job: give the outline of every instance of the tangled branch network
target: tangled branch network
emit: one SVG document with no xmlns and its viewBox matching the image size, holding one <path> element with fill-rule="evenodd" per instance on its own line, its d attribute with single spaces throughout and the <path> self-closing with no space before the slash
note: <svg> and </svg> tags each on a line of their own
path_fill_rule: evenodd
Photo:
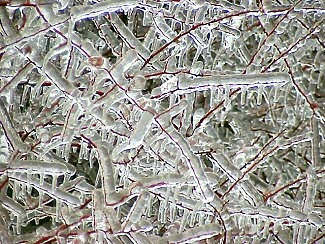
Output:
<svg viewBox="0 0 325 244">
<path fill-rule="evenodd" d="M 0 243 L 155 243 L 324 243 L 325 239 L 325 44 L 325 2 L 321 0 L 182 0 L 174 1 L 144 0 L 106 1 L 84 0 L 0 0 Z"/>
</svg>

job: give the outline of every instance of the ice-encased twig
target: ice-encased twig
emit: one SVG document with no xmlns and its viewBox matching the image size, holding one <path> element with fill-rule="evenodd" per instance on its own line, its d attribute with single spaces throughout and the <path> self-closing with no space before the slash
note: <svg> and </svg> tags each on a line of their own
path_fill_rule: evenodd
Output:
<svg viewBox="0 0 325 244">
<path fill-rule="evenodd" d="M 17 33 L 17 31 L 13 26 L 12 22 L 9 17 L 9 14 L 6 7 L 4 6 L 0 6 L 0 20 L 2 24 L 2 26 L 4 33 L 8 36 L 15 36 Z M 2 50 L 5 47 L 1 47 Z"/>
<path fill-rule="evenodd" d="M 179 185 L 179 183 L 183 177 L 183 176 L 179 174 L 173 173 L 164 174 L 157 176 L 144 177 L 140 178 L 136 176 L 135 178 L 131 171 L 130 177 L 135 180 L 137 180 L 140 184 L 141 185 L 148 188 L 153 189 L 162 187 L 173 186 Z"/>
<path fill-rule="evenodd" d="M 148 203 L 148 201 L 150 194 L 145 188 L 141 187 L 137 190 L 141 191 L 138 193 L 140 193 L 136 201 L 133 205 L 127 217 L 126 216 L 126 220 L 123 225 L 124 225 L 124 231 L 129 232 L 134 224 L 138 222 L 140 219 Z"/>
<path fill-rule="evenodd" d="M 144 60 L 148 59 L 151 53 L 150 52 L 134 35 L 125 25 L 115 12 L 110 14 L 111 18 L 111 23 L 117 28 L 118 32 L 125 40 L 131 48 L 135 49 Z M 153 65 L 157 70 L 162 69 L 163 66 L 158 63 L 158 61 L 154 62 L 153 61 Z"/>
<path fill-rule="evenodd" d="M 0 204 L 5 208 L 11 212 L 16 216 L 20 216 L 20 218 L 24 218 L 25 215 L 26 217 L 26 212 L 25 208 L 14 200 L 10 198 L 3 194 L 0 194 Z"/>
<path fill-rule="evenodd" d="M 8 1 L 1 7 L 0 44 L 2 95 L 11 96 L 7 111 L 18 138 L 30 145 L 32 150 L 12 154 L 8 164 L 13 161 L 40 159 L 56 167 L 55 173 L 61 174 L 66 167 L 73 178 L 65 177 L 60 189 L 87 201 L 79 208 L 98 210 L 92 224 L 88 219 L 77 219 L 75 213 L 55 211 L 45 203 L 57 200 L 59 207 L 63 200 L 39 191 L 39 196 L 32 194 L 24 184 L 13 178 L 14 173 L 22 171 L 28 177 L 35 173 L 41 173 L 40 181 L 52 180 L 47 171 L 33 167 L 25 173 L 24 166 L 9 170 L 1 177 L 4 195 L 14 189 L 15 201 L 22 205 L 29 217 L 25 231 L 33 233 L 14 238 L 14 242 L 42 240 L 42 236 L 51 235 L 59 241 L 108 242 L 116 243 L 145 242 L 159 243 L 151 236 L 164 235 L 166 244 L 170 235 L 179 234 L 169 230 L 181 220 L 181 231 L 215 221 L 223 231 L 205 242 L 247 242 L 254 237 L 253 243 L 278 241 L 286 243 L 315 238 L 323 226 L 320 187 L 323 143 L 319 137 L 324 132 L 322 68 L 323 33 L 321 27 L 307 35 L 308 30 L 324 13 L 318 0 L 312 4 L 302 1 L 295 7 L 280 0 L 274 5 L 271 0 L 257 6 L 256 1 L 218 1 L 214 4 L 200 0 L 186 1 L 106 1 L 85 3 L 64 1 L 53 3 L 47 0 L 45 5 L 33 2 Z M 143 217 L 131 225 L 130 234 L 118 228 L 128 215 L 138 193 L 132 193 L 134 181 L 148 190 L 150 195 L 145 214 L 135 209 L 133 218 Z M 51 80 L 45 70 L 50 62 L 75 88 L 71 93 L 54 87 L 60 82 Z M 69 228 L 62 230 L 63 225 L 52 225 L 50 230 L 27 228 L 31 224 L 47 216 L 61 217 Z M 128 144 L 138 148 L 118 154 L 112 165 L 102 158 L 110 155 L 114 147 L 123 149 Z M 138 122 L 139 118 L 147 119 L 146 108 L 142 106 L 141 95 L 151 104 L 154 121 Z M 297 79 L 296 92 L 288 79 L 278 83 L 273 75 L 290 72 L 290 80 Z M 283 126 L 288 133 L 271 145 L 264 143 Z M 230 162 L 215 162 L 208 159 L 220 150 L 229 157 Z M 202 189 L 206 183 L 215 194 L 213 200 L 207 204 Z M 47 55 L 39 67 L 28 58 L 35 54 Z M 252 195 L 265 197 L 266 202 L 250 210 L 255 203 Z M 77 185 L 81 174 L 94 187 Z M 126 58 L 129 48 L 136 52 L 135 63 Z M 6 161 L 8 148 L 0 146 L 0 157 Z M 78 103 L 77 110 L 70 110 L 75 116 L 66 116 L 72 102 Z M 89 62 L 92 58 L 104 60 L 103 65 L 97 66 Z M 238 150 L 248 152 L 245 159 L 235 158 Z M 90 193 L 97 187 L 101 198 L 99 202 Z M 231 212 L 231 204 L 237 204 L 243 212 Z M 99 150 L 107 150 L 103 155 L 97 154 L 97 145 L 107 141 Z M 104 166 L 113 172 L 94 175 Z M 223 191 L 235 180 L 234 188 L 222 196 Z M 310 118 L 317 119 L 319 131 L 309 122 Z M 68 134 L 73 147 L 64 145 Z M 271 90 L 266 86 L 276 86 L 279 96 Z M 143 61 L 153 62 L 139 70 Z M 11 233 L 16 230 L 13 222 L 9 222 Z M 304 173 L 307 165 L 312 165 L 311 172 Z M 151 222 L 152 226 L 140 223 L 142 219 Z M 8 138 L 7 131 L 3 130 L 1 138 Z M 62 181 L 53 179 L 52 188 Z M 303 39 L 288 47 L 289 41 Z M 269 74 L 259 74 L 267 66 Z M 145 133 L 141 135 L 141 125 L 146 126 Z M 105 176 L 106 185 L 98 183 Z M 64 202 L 67 208 L 74 208 L 72 204 Z M 238 100 L 240 92 L 243 96 L 240 105 Z M 306 95 L 308 104 L 299 95 Z M 113 178 L 115 185 L 107 187 Z M 94 167 L 88 171 L 88 162 Z M 141 76 L 140 82 L 131 83 Z M 272 210 L 262 209 L 265 204 Z M 104 193 L 111 192 L 107 200 Z M 53 147 L 45 147 L 49 141 Z M 166 233 L 160 233 L 164 228 L 168 229 Z M 120 60 L 124 65 L 115 65 Z M 263 35 L 268 36 L 264 44 Z M 90 211 L 79 211 L 84 215 Z M 197 123 L 200 130 L 193 128 Z M 318 175 L 314 180 L 313 171 Z"/>
<path fill-rule="evenodd" d="M 268 219 L 276 222 L 288 220 L 287 221 L 295 222 L 299 223 L 303 225 L 307 225 L 311 224 L 318 227 L 324 224 L 324 220 L 321 219 L 318 214 L 312 213 L 306 214 L 300 211 L 296 210 L 283 210 L 275 209 L 268 207 L 255 207 L 239 205 L 229 204 L 228 209 L 231 215 L 237 215 L 248 216 L 253 217 L 253 216 L 264 219 Z"/>
<path fill-rule="evenodd" d="M 217 154 L 213 153 L 212 156 L 214 157 L 209 159 L 211 160 L 218 164 L 221 169 L 222 170 L 226 173 L 231 180 L 231 181 L 235 182 L 242 178 L 243 174 L 224 154 L 220 153 Z M 242 180 L 244 181 L 239 182 L 237 186 L 242 193 L 242 196 L 249 201 L 252 201 L 252 204 L 259 205 L 262 201 L 262 199 L 259 193 L 250 181 L 246 180 Z"/>
<path fill-rule="evenodd" d="M 4 95 L 8 93 L 14 89 L 21 81 L 25 77 L 31 72 L 34 67 L 31 63 L 28 63 L 27 65 L 23 67 L 23 69 L 19 72 L 8 82 L 3 85 L 2 86 L 0 89 L 0 95 Z"/>
<path fill-rule="evenodd" d="M 168 236 L 167 236 L 165 240 L 162 240 L 158 243 L 165 243 L 166 240 L 169 243 L 191 243 L 210 238 L 222 232 L 222 231 L 219 224 L 213 223 L 211 224 L 205 225 L 186 230 L 185 232 L 175 234 Z"/>
<path fill-rule="evenodd" d="M 74 6 L 71 10 L 71 18 L 75 21 L 80 20 L 86 18 L 91 18 L 105 13 L 114 12 L 121 9 L 127 9 L 136 6 L 138 2 L 137 0 L 127 0 L 123 1 L 115 0 L 110 0 L 108 1 L 102 1 L 92 5 L 90 5 Z"/>
<path fill-rule="evenodd" d="M 12 173 L 17 172 L 23 173 L 24 171 L 27 172 L 36 173 L 40 173 L 52 175 L 63 175 L 67 173 L 68 173 L 68 169 L 66 165 L 61 163 L 47 162 L 36 160 L 16 160 L 11 162 L 11 163 L 7 165 L 7 171 Z"/>
<path fill-rule="evenodd" d="M 40 155 L 42 156 L 38 158 L 40 159 L 44 159 L 42 160 L 47 161 L 50 163 L 53 162 L 57 164 L 64 164 L 67 168 L 69 174 L 72 175 L 76 172 L 76 171 L 75 167 L 61 158 L 57 156 L 57 155 L 52 152 L 49 152 L 45 154 L 43 154 L 42 150 L 39 148 L 34 148 L 34 150 L 33 151 L 37 154 L 35 155 Z"/>
<path fill-rule="evenodd" d="M 115 161 L 118 157 L 121 152 L 140 146 L 142 144 L 145 137 L 149 130 L 150 130 L 152 121 L 153 121 L 154 115 L 148 111 L 144 111 L 140 119 L 137 124 L 135 129 L 130 137 L 130 138 L 129 142 L 123 143 L 115 147 L 112 152 L 112 159 Z"/>
<path fill-rule="evenodd" d="M 161 35 L 167 42 L 175 38 L 176 34 L 168 25 L 163 17 L 158 15 L 154 20 L 154 24 L 156 25 L 157 29 L 157 30 Z"/>
<path fill-rule="evenodd" d="M 146 235 L 139 232 L 135 233 L 132 233 L 131 231 L 130 235 L 135 243 L 149 244 L 153 244 L 153 243 Z"/>
<path fill-rule="evenodd" d="M 144 138 L 148 132 L 150 130 L 152 121 L 153 121 L 154 115 L 148 111 L 144 111 L 135 129 L 131 135 L 130 138 L 130 147 L 137 147 L 143 142 Z"/>
<path fill-rule="evenodd" d="M 7 36 L 5 40 L 6 44 L 5 46 L 0 48 L 0 50 L 6 50 L 15 46 L 20 46 L 22 43 L 34 38 L 51 30 L 59 27 L 67 22 L 69 18 L 69 16 L 63 15 L 59 15 L 61 16 L 56 16 L 56 18 L 52 19 L 51 24 L 47 23 L 43 23 L 42 25 L 35 28 L 34 26 L 25 28 L 22 32 L 17 32 L 11 33 L 13 32 L 7 32 L 11 34 Z M 13 26 L 11 25 L 13 24 L 9 25 L 7 26 Z"/>
<path fill-rule="evenodd" d="M 116 194 L 115 184 L 114 175 L 114 168 L 111 160 L 111 156 L 109 154 L 108 150 L 109 146 L 106 146 L 107 142 L 102 141 L 98 143 L 97 149 L 99 154 L 100 159 L 99 163 L 100 165 L 102 184 L 104 192 L 105 201 L 108 202 L 111 195 L 115 193 Z"/>
<path fill-rule="evenodd" d="M 76 196 L 69 193 L 60 189 L 61 188 L 54 188 L 49 184 L 45 182 L 42 182 L 34 176 L 30 177 L 27 177 L 27 175 L 19 173 L 15 173 L 11 175 L 10 176 L 10 177 L 18 182 L 28 185 L 30 185 L 39 191 L 43 191 L 42 192 L 47 194 L 57 200 L 68 204 L 69 205 L 75 206 L 75 207 L 81 204 L 80 199 Z"/>
<path fill-rule="evenodd" d="M 29 149 L 28 145 L 23 142 L 19 136 L 15 129 L 15 127 L 8 113 L 7 109 L 3 100 L 3 98 L 0 98 L 0 121 L 8 139 L 14 150 L 18 150 L 21 152 L 25 153 L 29 151 Z"/>
<path fill-rule="evenodd" d="M 105 197 L 101 189 L 95 189 L 93 192 L 93 207 L 92 209 L 93 225 L 96 229 L 98 231 L 107 231 L 108 227 L 107 218 L 106 220 L 104 212 L 105 206 Z"/>
<path fill-rule="evenodd" d="M 33 49 L 32 53 L 26 53 L 25 57 L 31 61 L 36 67 L 42 73 L 50 79 L 53 84 L 57 86 L 62 92 L 71 93 L 75 90 L 75 89 L 71 82 L 70 82 L 65 78 L 63 76 L 59 70 L 52 63 L 48 62 L 44 62 L 44 58 L 37 51 L 37 47 L 33 45 L 32 44 L 32 49 Z"/>
<path fill-rule="evenodd" d="M 118 85 L 119 84 L 121 86 L 125 86 L 127 83 L 127 81 L 124 75 L 124 74 L 133 64 L 136 61 L 137 57 L 137 51 L 136 51 L 132 49 L 130 50 L 128 50 L 122 58 L 118 60 L 118 61 L 115 65 L 111 71 L 111 74 L 114 79 Z"/>
<path fill-rule="evenodd" d="M 281 86 L 285 84 L 290 81 L 290 76 L 286 73 L 275 72 L 273 73 L 252 74 L 242 75 L 244 74 L 225 75 L 213 75 L 206 77 L 196 77 L 184 76 L 180 82 L 179 82 L 178 86 L 181 91 L 185 91 L 192 92 L 193 90 L 198 91 L 210 89 L 214 87 L 224 86 L 239 87 L 246 87 L 269 86 Z"/>
<path fill-rule="evenodd" d="M 163 130 L 175 145 L 177 147 L 180 149 L 186 160 L 188 166 L 191 171 L 198 186 L 198 190 L 201 194 L 203 198 L 201 199 L 205 202 L 209 202 L 213 200 L 214 196 L 213 192 L 208 184 L 208 179 L 204 171 L 202 163 L 199 157 L 193 153 L 193 152 L 187 141 L 182 135 L 171 126 L 170 121 L 170 117 L 174 110 L 178 110 L 178 104 L 182 107 L 183 103 L 177 103 L 173 108 L 169 110 L 167 114 L 165 113 L 158 115 L 155 119 L 159 126 L 161 126 Z M 186 109 L 185 105 L 182 109 Z"/>
</svg>

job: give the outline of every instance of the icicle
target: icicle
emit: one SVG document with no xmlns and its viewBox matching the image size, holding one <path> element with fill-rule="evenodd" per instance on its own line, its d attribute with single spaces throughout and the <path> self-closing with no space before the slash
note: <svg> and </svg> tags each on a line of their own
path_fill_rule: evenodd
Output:
<svg viewBox="0 0 325 244">
<path fill-rule="evenodd" d="M 192 15 L 192 9 L 188 9 L 186 16 L 185 22 L 185 26 L 188 26 L 191 20 L 193 19 L 191 15 Z"/>
<path fill-rule="evenodd" d="M 80 143 L 80 149 L 78 157 L 78 163 L 82 163 L 82 161 L 84 157 L 85 146 L 86 148 L 87 146 L 82 140 Z"/>
<path fill-rule="evenodd" d="M 124 227 L 126 231 L 130 230 L 131 226 L 135 223 L 138 223 L 142 215 L 142 214 L 147 206 L 147 202 L 149 198 L 150 195 L 148 191 L 143 190 L 137 200 L 132 207 L 129 214 L 127 218 L 127 221 L 125 227 Z M 142 190 L 140 189 L 139 189 L 140 191 Z"/>
<path fill-rule="evenodd" d="M 92 169 L 94 164 L 94 163 L 98 157 L 98 153 L 96 149 L 92 148 L 90 151 L 89 161 L 89 165 L 90 169 Z"/>
<path fill-rule="evenodd" d="M 22 219 L 23 218 L 19 215 L 17 215 L 17 219 L 16 226 L 17 234 L 20 235 L 21 233 Z"/>
<path fill-rule="evenodd" d="M 189 226 L 190 228 L 194 227 L 196 219 L 196 211 L 195 211 L 191 213 L 189 220 Z"/>
<path fill-rule="evenodd" d="M 152 13 L 149 11 L 144 10 L 143 13 L 144 14 L 143 19 L 143 26 L 150 26 L 152 23 Z"/>
<path fill-rule="evenodd" d="M 194 113 L 193 118 L 193 125 L 196 126 L 203 116 L 204 116 L 205 112 L 203 108 L 201 108 L 197 109 Z"/>
<path fill-rule="evenodd" d="M 257 105 L 260 106 L 262 102 L 262 98 L 264 90 L 263 86 L 259 86 L 261 87 L 258 87 L 257 92 Z"/>
<path fill-rule="evenodd" d="M 15 216 L 21 216 L 22 220 L 26 215 L 26 212 L 23 206 L 22 206 L 14 200 L 2 194 L 0 194 L 0 202 L 2 206 L 6 209 L 10 211 L 11 214 L 10 219 L 13 220 Z"/>
<path fill-rule="evenodd" d="M 39 191 L 38 204 L 38 205 L 41 209 L 43 205 L 43 200 L 44 192 L 43 191 Z"/>
<path fill-rule="evenodd" d="M 27 86 L 24 86 L 23 93 L 21 99 L 20 106 L 24 105 L 22 104 L 24 103 L 28 100 L 27 96 L 30 92 L 30 90 L 31 90 L 29 85 L 25 85 Z"/>
<path fill-rule="evenodd" d="M 20 185 L 18 181 L 17 183 L 15 180 L 14 184 L 13 193 L 13 197 L 12 195 L 13 200 L 16 200 L 19 196 Z"/>
<path fill-rule="evenodd" d="M 241 98 L 240 102 L 241 106 L 245 106 L 246 102 L 247 87 L 246 89 L 246 87 L 242 87 L 241 90 Z"/>
<path fill-rule="evenodd" d="M 166 222 L 166 210 L 162 203 L 161 203 L 159 207 L 158 214 L 158 221 L 161 223 L 165 224 Z"/>
<path fill-rule="evenodd" d="M 204 222 L 206 218 L 206 215 L 202 213 L 199 213 L 198 216 L 198 226 L 200 226 L 204 225 Z"/>
<path fill-rule="evenodd" d="M 88 147 L 88 145 L 84 147 L 83 158 L 84 159 L 87 161 L 89 160 L 89 151 L 90 151 Z"/>
<path fill-rule="evenodd" d="M 58 224 L 60 220 L 61 210 L 61 200 L 60 202 L 57 198 L 56 200 L 56 205 L 55 220 Z"/>
<path fill-rule="evenodd" d="M 63 150 L 63 156 L 64 160 L 68 162 L 69 160 L 70 153 L 71 149 L 71 142 L 69 141 L 64 145 Z"/>
<path fill-rule="evenodd" d="M 216 88 L 211 88 L 210 91 L 210 100 L 209 107 L 212 108 L 213 108 L 215 104 L 216 97 L 217 91 L 216 93 Z"/>
<path fill-rule="evenodd" d="M 39 184 L 42 186 L 44 183 L 44 178 L 45 176 L 43 172 L 42 171 L 39 175 L 40 177 Z"/>
<path fill-rule="evenodd" d="M 273 99 L 273 103 L 274 101 L 275 103 L 279 101 L 280 97 L 280 94 L 279 94 L 282 88 L 283 87 L 278 86 L 274 86 L 276 87 L 273 87 L 274 91 Z"/>
<path fill-rule="evenodd" d="M 230 92 L 230 88 L 229 86 L 225 86 L 224 93 L 224 105 L 223 103 L 224 108 L 227 108 L 230 102 L 230 98 L 229 94 Z"/>
<path fill-rule="evenodd" d="M 216 93 L 216 102 L 220 102 L 222 100 L 223 96 L 223 89 L 217 88 Z"/>
<path fill-rule="evenodd" d="M 52 190 L 53 190 L 57 187 L 57 183 L 58 175 L 54 174 L 52 174 Z"/>
<path fill-rule="evenodd" d="M 146 214 L 149 219 L 152 215 L 153 213 L 153 200 L 154 200 L 152 195 L 151 194 L 148 200 L 147 214 Z"/>
<path fill-rule="evenodd" d="M 174 222 L 176 218 L 177 211 L 175 201 L 173 198 L 172 203 L 169 204 L 169 218 L 171 222 Z"/>
<path fill-rule="evenodd" d="M 186 228 L 185 227 L 187 224 L 189 212 L 187 209 L 184 209 L 184 211 L 181 221 L 180 225 L 179 232 L 184 232 L 182 231 Z"/>
</svg>

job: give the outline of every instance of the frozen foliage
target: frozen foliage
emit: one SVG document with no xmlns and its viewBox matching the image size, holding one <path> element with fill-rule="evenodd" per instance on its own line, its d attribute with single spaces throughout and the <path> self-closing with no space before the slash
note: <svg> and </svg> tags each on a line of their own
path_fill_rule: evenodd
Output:
<svg viewBox="0 0 325 244">
<path fill-rule="evenodd" d="M 325 239 L 325 142 L 325 2 L 321 0 L 209 0 L 152 1 L 120 0 L 99 1 L 93 0 L 15 0 L 0 2 L 0 216 L 0 243 L 323 243 Z"/>
</svg>

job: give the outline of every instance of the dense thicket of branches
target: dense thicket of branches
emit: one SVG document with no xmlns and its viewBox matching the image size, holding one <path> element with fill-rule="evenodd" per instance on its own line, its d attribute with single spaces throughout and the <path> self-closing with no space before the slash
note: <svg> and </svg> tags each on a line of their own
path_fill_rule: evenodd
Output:
<svg viewBox="0 0 325 244">
<path fill-rule="evenodd" d="M 196 0 L 164 1 L 142 0 L 111 1 L 65 0 L 49 1 L 39 0 L 0 1 L 0 54 L 0 243 L 266 243 L 320 243 L 324 241 L 325 191 L 325 153 L 324 149 L 325 117 L 325 4 L 323 0 L 235 0 L 206 1 Z"/>
</svg>

